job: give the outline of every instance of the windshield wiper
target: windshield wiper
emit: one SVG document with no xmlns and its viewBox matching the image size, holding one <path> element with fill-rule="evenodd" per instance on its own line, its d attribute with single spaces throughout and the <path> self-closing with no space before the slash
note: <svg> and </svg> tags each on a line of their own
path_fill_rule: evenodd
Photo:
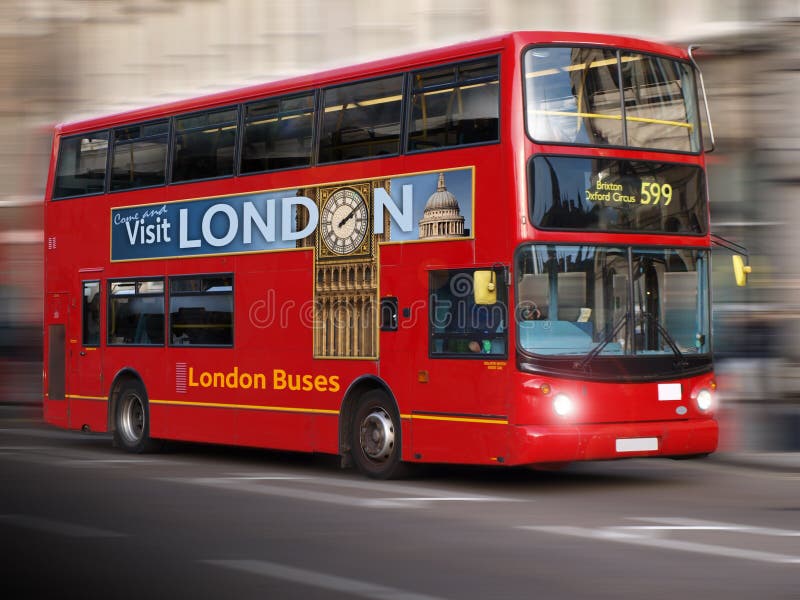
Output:
<svg viewBox="0 0 800 600">
<path fill-rule="evenodd" d="M 689 364 L 684 355 L 678 347 L 674 339 L 665 327 L 660 322 L 656 316 L 648 312 L 642 312 L 641 314 L 643 318 L 651 320 L 655 325 L 657 329 L 669 346 L 677 358 L 676 366 L 685 367 Z"/>
<path fill-rule="evenodd" d="M 615 324 L 612 330 L 593 348 L 592 348 L 582 360 L 574 363 L 574 367 L 584 370 L 591 362 L 616 336 L 625 324 L 630 316 L 630 311 L 627 311 L 626 314 L 622 315 Z"/>
</svg>

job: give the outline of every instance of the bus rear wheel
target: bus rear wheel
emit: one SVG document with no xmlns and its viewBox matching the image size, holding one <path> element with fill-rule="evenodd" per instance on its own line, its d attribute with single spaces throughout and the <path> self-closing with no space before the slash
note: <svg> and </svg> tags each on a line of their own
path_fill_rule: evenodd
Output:
<svg viewBox="0 0 800 600">
<path fill-rule="evenodd" d="M 115 444 L 132 453 L 144 453 L 154 449 L 154 445 L 149 436 L 149 405 L 144 387 L 139 381 L 131 381 L 123 384 L 119 392 L 116 404 L 114 438 Z"/>
<path fill-rule="evenodd" d="M 351 429 L 351 454 L 358 469 L 367 476 L 376 479 L 387 479 L 400 477 L 405 474 L 405 469 L 401 462 L 401 429 L 399 416 L 393 404 L 384 392 L 374 389 L 364 395 L 355 412 Z"/>
</svg>

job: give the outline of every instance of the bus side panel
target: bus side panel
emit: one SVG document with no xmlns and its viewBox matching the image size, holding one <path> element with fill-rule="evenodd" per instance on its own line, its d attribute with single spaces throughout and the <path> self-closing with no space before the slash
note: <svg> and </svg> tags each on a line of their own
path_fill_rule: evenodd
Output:
<svg viewBox="0 0 800 600">
<path fill-rule="evenodd" d="M 508 436 L 508 427 L 501 422 L 496 423 L 482 423 L 447 421 L 412 417 L 412 431 L 415 454 L 414 459 L 429 462 L 476 464 L 495 464 L 507 462 Z"/>
<path fill-rule="evenodd" d="M 314 417 L 308 414 L 266 411 L 238 410 L 238 434 L 236 443 L 242 445 L 296 451 L 309 451 L 311 447 L 312 428 Z"/>
<path fill-rule="evenodd" d="M 296 412 L 289 407 L 274 406 L 274 411 L 261 405 L 253 409 L 241 408 L 237 409 L 235 444 L 249 446 L 307 452 L 311 451 L 335 454 L 339 452 L 338 440 L 339 436 L 339 418 L 334 410 L 318 414 L 315 409 L 300 409 Z M 308 405 L 319 405 L 323 401 L 308 399 Z"/>
<path fill-rule="evenodd" d="M 60 428 L 67 428 L 67 403 L 63 400 L 53 400 L 45 399 L 43 405 L 43 418 L 45 422 Z"/>
<path fill-rule="evenodd" d="M 108 402 L 106 399 L 102 399 L 94 398 L 90 399 L 78 398 L 72 396 L 69 401 L 70 405 L 69 426 L 72 429 L 80 429 L 87 428 L 93 432 L 105 432 L 107 428 Z"/>
<path fill-rule="evenodd" d="M 313 425 L 312 429 L 313 433 L 312 446 L 313 451 L 322 453 L 335 454 L 339 454 L 339 429 L 340 423 L 338 415 L 315 415 L 313 418 Z"/>
<path fill-rule="evenodd" d="M 225 444 L 231 444 L 235 443 L 234 433 L 237 419 L 236 410 L 229 408 L 176 406 L 169 411 L 170 417 L 169 438 L 181 440 Z M 156 432 L 151 431 L 152 437 L 159 437 Z M 157 418 L 153 415 L 152 422 L 156 422 Z"/>
<path fill-rule="evenodd" d="M 171 437 L 169 426 L 172 407 L 161 404 L 154 404 L 151 402 L 149 407 L 150 413 L 150 436 L 157 439 L 167 439 Z"/>
</svg>

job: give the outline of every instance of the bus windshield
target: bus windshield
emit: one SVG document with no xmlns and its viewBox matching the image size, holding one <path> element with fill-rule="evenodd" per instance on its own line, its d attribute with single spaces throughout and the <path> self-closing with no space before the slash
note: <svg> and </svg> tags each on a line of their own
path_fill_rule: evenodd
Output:
<svg viewBox="0 0 800 600">
<path fill-rule="evenodd" d="M 700 151 L 699 123 L 693 71 L 688 64 L 667 58 L 602 48 L 582 47 L 533 47 L 524 56 L 528 133 L 534 140 L 542 142 L 629 147 L 695 153 Z"/>
<path fill-rule="evenodd" d="M 710 323 L 707 251 L 687 248 L 644 248 L 617 246 L 530 244 L 518 251 L 516 270 L 518 338 L 522 351 L 542 355 L 582 355 L 590 359 L 597 355 L 674 355 L 679 362 L 687 355 L 709 354 L 710 350 Z"/>
</svg>

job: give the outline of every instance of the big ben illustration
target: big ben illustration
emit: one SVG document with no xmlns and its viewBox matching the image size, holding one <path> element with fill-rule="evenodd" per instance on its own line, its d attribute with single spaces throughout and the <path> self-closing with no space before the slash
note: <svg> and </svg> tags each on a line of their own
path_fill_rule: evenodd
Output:
<svg viewBox="0 0 800 600">
<path fill-rule="evenodd" d="M 381 179 L 321 187 L 310 190 L 303 190 L 303 194 L 315 200 L 319 210 L 319 224 L 315 234 L 305 244 L 313 243 L 315 260 L 314 277 L 314 356 L 370 359 L 378 356 L 377 334 L 378 286 L 378 243 L 389 239 L 389 215 L 385 215 L 384 234 L 375 235 L 373 228 L 373 190 L 379 186 L 389 191 L 389 179 Z"/>
</svg>

